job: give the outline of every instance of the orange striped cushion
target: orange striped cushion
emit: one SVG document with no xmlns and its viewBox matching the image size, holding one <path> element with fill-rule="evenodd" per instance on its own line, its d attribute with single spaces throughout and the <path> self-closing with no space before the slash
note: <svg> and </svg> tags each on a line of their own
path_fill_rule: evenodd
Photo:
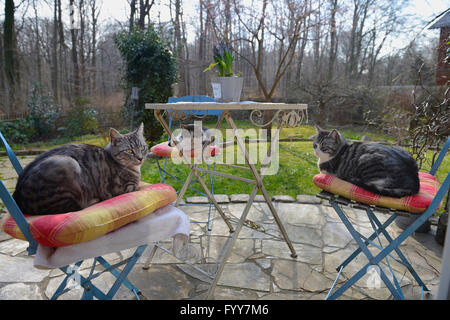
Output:
<svg viewBox="0 0 450 320">
<path fill-rule="evenodd" d="M 154 211 L 171 203 L 176 199 L 177 195 L 175 190 L 171 186 L 160 184 L 151 185 L 147 184 L 140 184 L 140 190 L 133 192 L 120 195 L 108 200 L 101 202 L 79 211 L 61 214 L 34 216 L 24 215 L 29 223 L 30 231 L 34 239 L 40 244 L 51 247 L 58 247 L 70 245 L 91 240 L 121 227 L 131 222 L 148 215 Z M 0 222 L 1 227 L 4 232 L 15 238 L 25 240 L 25 237 L 11 216 L 8 213 Z"/>
<path fill-rule="evenodd" d="M 158 156 L 163 157 L 180 157 L 179 152 L 176 146 L 172 146 L 174 147 L 169 146 L 169 142 L 167 141 L 154 146 L 150 149 L 150 152 Z M 219 153 L 219 149 L 220 150 L 218 146 L 208 145 L 208 146 L 205 152 L 205 155 L 210 156 L 214 156 Z M 191 150 L 191 158 L 195 158 L 200 150 Z"/>
<path fill-rule="evenodd" d="M 439 189 L 440 184 L 433 175 L 427 173 L 419 172 L 420 185 L 420 189 L 418 194 L 401 198 L 388 197 L 375 194 L 355 185 L 331 175 L 323 174 L 315 175 L 313 179 L 315 185 L 324 190 L 364 204 L 377 206 L 415 213 L 423 213 L 428 207 Z"/>
</svg>

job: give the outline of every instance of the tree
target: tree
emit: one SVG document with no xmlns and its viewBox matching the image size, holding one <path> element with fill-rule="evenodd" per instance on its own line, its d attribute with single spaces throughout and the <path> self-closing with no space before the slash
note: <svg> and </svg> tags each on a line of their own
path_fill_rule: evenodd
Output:
<svg viewBox="0 0 450 320">
<path fill-rule="evenodd" d="M 163 130 L 150 110 L 145 110 L 145 103 L 165 103 L 172 94 L 172 85 L 176 80 L 176 62 L 170 51 L 167 43 L 163 43 L 151 25 L 146 31 L 135 29 L 130 32 L 125 30 L 117 34 L 115 41 L 125 63 L 124 88 L 127 92 L 127 96 L 125 108 L 125 112 L 128 118 L 137 126 L 140 122 L 144 122 L 145 132 L 145 136 L 153 142 L 157 142 L 160 138 Z M 136 110 L 130 98 L 131 87 L 136 87 L 140 89 L 138 104 Z"/>
<path fill-rule="evenodd" d="M 308 6 L 309 0 L 299 1 L 288 0 L 284 1 L 272 2 L 265 0 L 258 6 L 251 7 L 245 5 L 237 0 L 233 0 L 233 9 L 237 20 L 237 24 L 245 30 L 239 37 L 229 41 L 238 45 L 233 47 L 235 52 L 250 65 L 257 80 L 258 85 L 262 92 L 265 101 L 271 101 L 276 91 L 278 85 L 281 79 L 285 74 L 294 57 L 297 44 L 301 38 L 303 29 L 310 27 L 305 24 L 305 17 L 309 15 Z M 263 55 L 270 46 L 278 52 L 275 63 L 274 74 L 270 77 L 271 81 L 265 82 L 263 71 Z M 224 30 L 214 19 L 215 30 L 219 38 L 226 39 L 229 35 L 223 32 L 229 30 L 227 26 Z M 242 53 L 238 48 L 241 47 L 250 47 L 250 53 Z M 225 22 L 225 27 L 229 24 Z"/>
<path fill-rule="evenodd" d="M 131 0 L 129 1 L 130 9 L 129 26 L 129 30 L 131 30 L 135 27 L 140 28 L 138 29 L 144 30 L 145 28 L 145 20 L 148 16 L 149 18 L 150 11 L 155 2 L 155 0 L 143 0 L 139 0 L 139 8 L 137 5 L 137 0 Z M 138 16 L 137 18 L 136 20 L 136 16 Z"/>
<path fill-rule="evenodd" d="M 74 0 L 70 0 L 70 6 L 71 10 L 70 14 L 72 22 L 71 21 L 71 30 L 72 47 L 71 51 L 72 55 L 73 73 L 73 95 L 75 98 L 79 97 L 81 93 L 80 88 L 80 71 L 78 59 L 77 40 L 77 30 L 73 24 L 72 21 L 73 22 L 75 18 L 74 5 Z"/>
<path fill-rule="evenodd" d="M 182 0 L 175 0 L 175 18 L 173 22 L 174 26 L 174 35 L 176 55 L 177 60 L 179 77 L 178 78 L 178 96 L 186 96 L 188 91 L 187 86 L 186 65 L 185 67 L 186 61 L 184 57 L 185 50 L 184 45 L 184 40 L 182 36 Z"/>
<path fill-rule="evenodd" d="M 294 58 L 297 44 L 302 35 L 303 29 L 310 27 L 304 24 L 308 15 L 309 0 L 298 1 L 290 0 L 275 2 L 264 0 L 258 5 L 249 6 L 242 3 L 237 0 L 233 0 L 233 9 L 238 26 L 244 30 L 231 42 L 235 43 L 234 52 L 249 64 L 256 78 L 258 86 L 261 91 L 266 102 L 272 101 L 279 83 L 287 71 Z M 218 38 L 226 39 L 230 36 L 223 31 L 229 32 L 227 18 L 224 25 L 215 20 L 213 22 Z M 276 53 L 273 63 L 273 72 L 269 75 L 264 70 L 267 64 L 264 58 L 269 47 Z M 268 124 L 273 115 L 273 111 L 266 111 L 263 119 Z M 269 139 L 271 135 L 271 123 L 267 127 Z M 248 47 L 250 51 L 240 51 L 241 47 Z M 211 15 L 212 17 L 217 19 L 217 15 Z"/>
<path fill-rule="evenodd" d="M 89 4 L 91 12 L 91 24 L 92 28 L 91 45 L 91 61 L 90 84 L 90 89 L 95 96 L 97 84 L 96 83 L 97 67 L 96 63 L 97 49 L 97 38 L 98 18 L 100 13 L 100 9 L 96 5 L 96 0 L 90 0 Z"/>
<path fill-rule="evenodd" d="M 14 0 L 5 0 L 5 14 L 3 40 L 3 45 L 4 67 L 7 83 L 9 102 L 7 106 L 7 113 L 9 114 L 11 109 L 11 105 L 15 105 L 18 98 L 18 94 L 20 87 L 19 65 L 19 61 L 17 57 L 17 47 L 15 29 L 15 18 L 14 20 L 15 7 Z"/>
<path fill-rule="evenodd" d="M 54 97 L 57 102 L 59 99 L 59 92 L 58 69 L 58 15 L 58 5 L 61 0 L 54 0 L 54 5 L 53 30 L 52 53 L 52 66 L 51 79 Z"/>
</svg>

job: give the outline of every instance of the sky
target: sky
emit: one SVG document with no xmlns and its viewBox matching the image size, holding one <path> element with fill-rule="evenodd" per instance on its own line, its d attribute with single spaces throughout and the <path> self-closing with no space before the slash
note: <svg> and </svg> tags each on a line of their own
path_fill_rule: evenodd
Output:
<svg viewBox="0 0 450 320">
<path fill-rule="evenodd" d="M 405 13 L 411 14 L 417 16 L 417 21 L 411 21 L 414 27 L 412 34 L 416 35 L 420 33 L 426 37 L 437 37 L 439 30 L 422 30 L 425 24 L 430 21 L 439 14 L 450 7 L 450 0 L 410 0 L 410 5 L 405 9 Z M 127 0 L 96 0 L 101 7 L 101 11 L 99 20 L 103 23 L 107 23 L 107 20 L 124 22 L 128 20 L 129 10 L 129 5 Z M 152 19 L 157 20 L 166 21 L 170 21 L 169 5 L 168 7 L 169 0 L 155 0 L 155 6 L 151 9 Z M 185 20 L 187 23 L 194 22 L 198 15 L 197 11 L 199 0 L 182 0 Z M 397 49 L 394 47 L 402 47 L 409 42 L 410 36 L 405 35 L 404 38 L 391 45 L 392 49 Z M 46 16 L 52 16 L 52 8 L 45 4 L 42 4 L 39 13 Z M 69 0 L 62 0 L 66 18 L 64 20 L 68 21 L 69 11 L 68 6 Z M 188 42 L 193 40 L 193 32 L 188 32 Z M 30 14 L 33 14 L 33 10 L 29 9 Z"/>
<path fill-rule="evenodd" d="M 436 16 L 436 15 L 450 7 L 450 0 L 411 0 L 411 5 L 406 10 L 407 13 L 416 14 L 426 20 L 428 20 Z M 124 21 L 128 18 L 129 8 L 126 0 L 98 0 L 100 4 L 103 1 L 102 15 L 101 13 L 102 19 L 112 18 Z M 183 0 L 183 4 L 184 14 L 190 18 L 196 17 L 199 0 Z M 168 13 L 168 0 L 156 0 L 157 6 L 152 10 L 155 17 L 159 8 L 161 11 L 161 17 L 166 16 L 167 21 L 171 17 Z"/>
</svg>

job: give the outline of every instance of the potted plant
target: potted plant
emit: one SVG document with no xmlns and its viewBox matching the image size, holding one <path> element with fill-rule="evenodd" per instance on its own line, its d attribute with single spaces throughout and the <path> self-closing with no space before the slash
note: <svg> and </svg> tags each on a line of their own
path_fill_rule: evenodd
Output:
<svg viewBox="0 0 450 320">
<path fill-rule="evenodd" d="M 234 58 L 231 46 L 228 45 L 222 40 L 219 46 L 214 46 L 213 51 L 214 55 L 213 57 L 215 62 L 206 68 L 203 72 L 208 71 L 216 67 L 218 71 L 218 77 L 214 77 L 211 79 L 214 97 L 215 101 L 220 102 L 231 102 L 240 101 L 243 84 L 243 79 L 240 75 L 240 73 L 236 74 L 232 72 L 232 65 Z"/>
</svg>

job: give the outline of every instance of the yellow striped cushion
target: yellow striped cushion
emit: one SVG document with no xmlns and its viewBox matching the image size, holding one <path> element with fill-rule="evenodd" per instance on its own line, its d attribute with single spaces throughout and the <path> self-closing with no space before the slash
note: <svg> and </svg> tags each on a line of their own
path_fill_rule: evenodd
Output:
<svg viewBox="0 0 450 320">
<path fill-rule="evenodd" d="M 324 190 L 367 205 L 374 205 L 414 213 L 423 213 L 429 206 L 440 187 L 440 183 L 435 177 L 430 174 L 419 171 L 420 187 L 419 193 L 414 195 L 401 198 L 397 198 L 378 195 L 364 189 L 349 182 L 340 179 L 334 176 L 325 174 L 317 174 L 313 179 L 314 184 L 318 187 Z"/>
<path fill-rule="evenodd" d="M 58 247 L 70 245 L 91 240 L 121 227 L 131 222 L 148 215 L 156 210 L 173 202 L 177 196 L 176 192 L 171 186 L 160 184 L 152 185 L 141 183 L 140 190 L 134 192 L 123 194 L 108 200 L 101 202 L 79 211 L 53 215 L 31 216 L 24 215 L 29 223 L 30 231 L 34 239 L 40 244 L 51 247 Z M 13 237 L 24 240 L 26 239 L 11 216 L 7 213 L 0 223 L 2 230 Z"/>
</svg>

